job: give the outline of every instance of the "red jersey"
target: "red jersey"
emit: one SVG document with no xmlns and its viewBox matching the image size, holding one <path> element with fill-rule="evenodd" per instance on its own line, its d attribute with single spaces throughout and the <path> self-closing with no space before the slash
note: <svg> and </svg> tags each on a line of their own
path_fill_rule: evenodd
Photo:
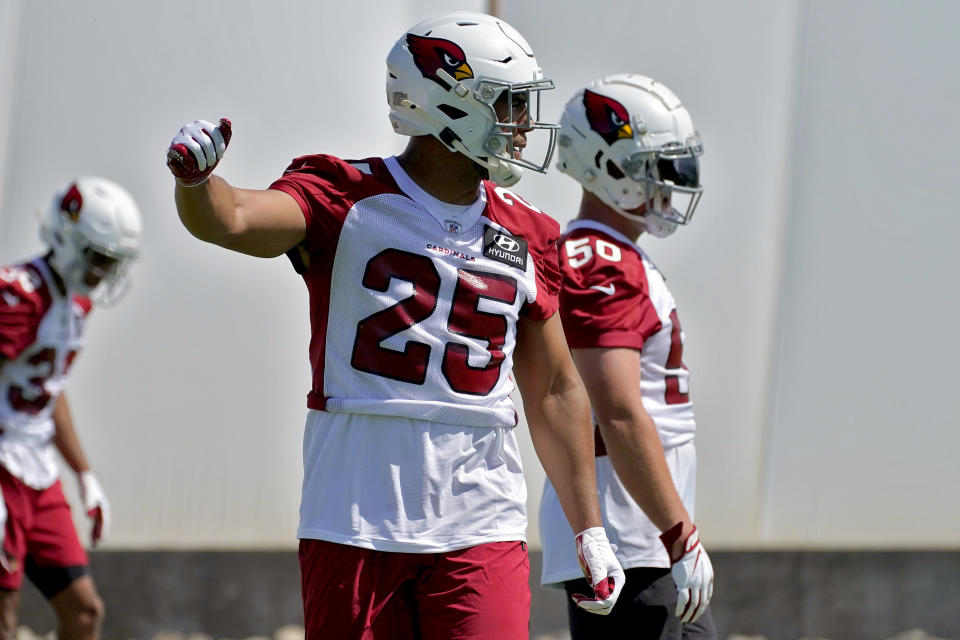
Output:
<svg viewBox="0 0 960 640">
<path fill-rule="evenodd" d="M 0 373 L 0 462 L 13 474 L 34 488 L 46 488 L 56 480 L 57 470 L 51 444 L 55 429 L 52 418 L 55 399 L 65 386 L 71 364 L 82 347 L 82 331 L 84 322 L 91 309 L 90 299 L 65 293 L 44 259 L 39 258 L 27 263 L 10 266 L 0 270 L 0 352 L 4 359 Z"/>
<path fill-rule="evenodd" d="M 656 424 L 663 446 L 668 448 L 693 440 L 695 431 L 693 408 L 689 394 L 689 372 L 682 362 L 684 337 L 673 298 L 661 273 L 641 248 L 625 236 L 600 223 L 578 220 L 571 223 L 561 241 L 561 264 L 563 283 L 560 294 L 560 311 L 568 344 L 572 348 L 630 348 L 639 351 L 642 376 L 640 390 L 644 407 Z"/>
</svg>

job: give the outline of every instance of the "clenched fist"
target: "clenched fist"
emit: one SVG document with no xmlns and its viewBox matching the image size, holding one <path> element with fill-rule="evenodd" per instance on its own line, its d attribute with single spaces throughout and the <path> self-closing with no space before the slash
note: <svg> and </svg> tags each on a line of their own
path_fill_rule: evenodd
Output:
<svg viewBox="0 0 960 640">
<path fill-rule="evenodd" d="M 232 125 L 228 118 L 220 118 L 218 126 L 206 120 L 197 120 L 183 126 L 172 140 L 167 151 L 166 163 L 179 184 L 186 186 L 196 186 L 207 180 L 223 156 L 232 136 Z"/>
</svg>

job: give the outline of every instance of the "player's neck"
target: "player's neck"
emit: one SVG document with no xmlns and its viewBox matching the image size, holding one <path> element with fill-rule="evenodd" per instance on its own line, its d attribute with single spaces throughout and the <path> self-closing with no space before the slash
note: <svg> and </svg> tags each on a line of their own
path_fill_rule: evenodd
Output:
<svg viewBox="0 0 960 640">
<path fill-rule="evenodd" d="M 625 217 L 612 209 L 592 193 L 584 189 L 577 220 L 590 220 L 601 223 L 631 239 L 635 240 L 643 233 L 644 227 L 642 223 Z"/>
<path fill-rule="evenodd" d="M 53 266 L 51 258 L 52 258 L 52 250 L 43 256 L 43 260 L 47 266 L 54 282 L 61 295 L 67 295 L 67 288 L 64 280 Z"/>
<path fill-rule="evenodd" d="M 462 154 L 450 151 L 438 140 L 430 136 L 412 137 L 403 153 L 397 157 L 399 164 L 412 180 L 425 191 L 434 197 L 444 202 L 457 205 L 469 205 L 476 201 L 481 178 L 478 165 Z"/>
</svg>

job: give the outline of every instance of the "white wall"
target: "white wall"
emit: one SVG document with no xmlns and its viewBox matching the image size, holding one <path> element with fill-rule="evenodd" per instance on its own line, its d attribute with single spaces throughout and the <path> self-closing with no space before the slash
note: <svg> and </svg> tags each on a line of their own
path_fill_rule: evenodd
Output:
<svg viewBox="0 0 960 640">
<path fill-rule="evenodd" d="M 683 359 L 692 373 L 691 389 L 698 420 L 699 479 L 698 520 L 711 539 L 726 545 L 748 545 L 757 543 L 762 469 L 770 367 L 770 349 L 774 336 L 780 258 L 790 160 L 791 119 L 797 11 L 795 2 L 698 3 L 681 10 L 676 3 L 614 1 L 603 3 L 603 11 L 580 12 L 575 2 L 562 3 L 545 22 L 534 3 L 507 2 L 503 15 L 527 35 L 547 73 L 561 86 L 551 114 L 557 120 L 568 97 L 578 88 L 603 74 L 635 71 L 659 79 L 676 92 L 686 104 L 705 142 L 702 172 L 706 190 L 692 225 L 666 240 L 644 239 L 644 246 L 663 271 L 674 294 L 687 340 Z M 518 189 L 563 223 L 576 215 L 580 190 L 575 181 L 555 171 L 547 175 L 525 177 Z M 531 477 L 531 495 L 536 493 L 543 476 Z M 630 30 L 630 15 L 645 26 Z"/>
<path fill-rule="evenodd" d="M 7 149 L 7 134 L 10 128 L 10 114 L 14 93 L 18 44 L 18 27 L 20 20 L 20 0 L 11 0 L 0 4 L 0 97 L 0 144 L 0 202 L 4 194 L 4 176 L 6 153 L 1 152 Z M 0 208 L 0 238 L 2 238 L 4 211 Z"/>
<path fill-rule="evenodd" d="M 802 545 L 885 546 L 960 546 L 960 504 L 954 492 L 960 485 L 960 396 L 957 392 L 960 339 L 957 334 L 960 218 L 953 186 L 958 170 L 960 75 L 959 3 L 945 2 L 904 3 L 874 2 L 866 12 L 859 3 L 804 3 L 805 40 L 799 65 L 793 172 L 774 379 L 775 383 L 765 484 L 764 538 Z"/>
<path fill-rule="evenodd" d="M 958 226 L 948 172 L 956 169 L 959 42 L 949 29 L 960 17 L 960 5 L 949 2 L 863 4 L 852 0 L 829 3 L 664 3 L 611 0 L 588 12 L 571 0 L 550 3 L 500 2 L 502 15 L 525 34 L 558 87 L 545 113 L 556 119 L 568 95 L 599 74 L 634 70 L 661 79 L 684 99 L 706 143 L 703 170 L 707 191 L 693 224 L 668 240 L 644 243 L 668 277 L 684 322 L 699 428 L 699 524 L 713 546 L 960 545 L 960 510 L 944 508 L 943 494 L 960 484 L 951 456 L 960 446 L 952 365 L 960 351 L 951 330 L 959 305 L 947 286 L 959 263 L 950 245 Z M 403 144 L 386 123 L 383 56 L 405 27 L 448 4 L 426 0 L 392 3 L 172 1 L 157 3 L 56 1 L 0 5 L 0 206 L 0 263 L 40 251 L 32 210 L 45 207 L 54 189 L 77 173 L 105 174 L 130 188 L 147 218 L 144 257 L 135 268 L 136 287 L 117 309 L 96 313 L 69 391 L 79 430 L 114 503 L 113 546 L 292 546 L 299 498 L 301 433 L 308 380 L 306 290 L 283 259 L 267 261 L 235 255 L 192 239 L 178 222 L 162 153 L 183 121 L 227 115 L 236 133 L 220 173 L 239 186 L 265 187 L 296 154 L 319 152 L 355 157 L 396 152 Z M 525 177 L 519 191 L 563 222 L 574 216 L 578 189 L 566 175 Z M 527 441 L 533 538 L 541 474 Z"/>
</svg>

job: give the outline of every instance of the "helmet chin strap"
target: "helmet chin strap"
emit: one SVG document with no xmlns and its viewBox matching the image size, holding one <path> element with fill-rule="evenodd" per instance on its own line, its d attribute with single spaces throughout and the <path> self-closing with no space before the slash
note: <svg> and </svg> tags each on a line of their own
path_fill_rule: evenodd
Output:
<svg viewBox="0 0 960 640">
<path fill-rule="evenodd" d="M 477 157 L 469 152 L 460 140 L 454 140 L 452 144 L 458 152 L 468 157 L 476 163 L 487 169 L 491 180 L 499 186 L 506 187 L 512 186 L 520 180 L 523 174 L 523 169 L 516 165 L 503 161 L 495 156 L 488 156 L 484 158 Z"/>
<path fill-rule="evenodd" d="M 644 225 L 647 232 L 658 238 L 664 238 L 669 236 L 675 232 L 677 227 L 676 223 L 668 221 L 652 213 L 648 213 L 641 217 Z"/>
<path fill-rule="evenodd" d="M 661 238 L 667 237 L 675 232 L 678 224 L 664 217 L 663 202 L 661 199 L 661 190 L 656 187 L 651 188 L 652 196 L 648 201 L 648 208 L 642 219 L 647 232 L 656 237 Z"/>
<path fill-rule="evenodd" d="M 652 198 L 646 200 L 647 208 L 643 213 L 631 213 L 624 209 L 617 200 L 604 190 L 604 194 L 594 190 L 593 192 L 613 210 L 620 215 L 630 220 L 642 223 L 646 232 L 658 238 L 666 238 L 675 232 L 677 228 L 677 223 L 664 219 L 650 205 L 656 199 L 656 195 Z"/>
</svg>

